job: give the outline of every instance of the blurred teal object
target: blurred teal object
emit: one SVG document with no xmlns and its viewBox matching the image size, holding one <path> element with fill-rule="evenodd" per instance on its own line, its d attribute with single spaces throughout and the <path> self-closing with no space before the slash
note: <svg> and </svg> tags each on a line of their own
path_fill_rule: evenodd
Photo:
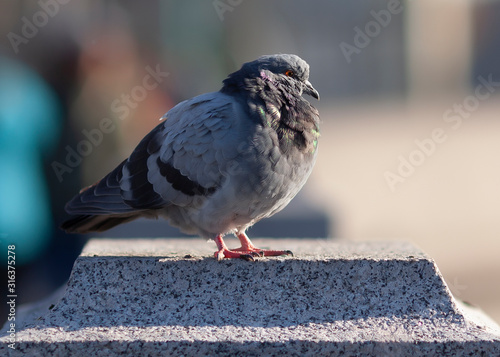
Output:
<svg viewBox="0 0 500 357">
<path fill-rule="evenodd" d="M 0 56 L 0 243 L 0 253 L 2 265 L 7 263 L 7 245 L 15 245 L 16 265 L 24 264 L 36 258 L 49 243 L 52 229 L 52 219 L 48 191 L 43 170 L 42 158 L 56 148 L 60 130 L 60 108 L 56 97 L 46 83 L 33 71 L 24 65 L 13 60 Z"/>
</svg>

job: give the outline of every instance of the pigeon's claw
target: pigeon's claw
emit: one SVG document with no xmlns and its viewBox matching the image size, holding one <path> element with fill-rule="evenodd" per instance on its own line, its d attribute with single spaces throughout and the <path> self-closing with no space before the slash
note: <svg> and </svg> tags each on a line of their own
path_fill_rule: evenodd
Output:
<svg viewBox="0 0 500 357">
<path fill-rule="evenodd" d="M 260 249 L 255 247 L 248 237 L 244 232 L 237 233 L 237 236 L 241 243 L 241 247 L 235 250 L 237 251 L 254 252 L 259 254 L 259 256 L 274 256 L 289 255 L 293 256 L 293 253 L 289 250 L 276 250 Z"/>
<path fill-rule="evenodd" d="M 278 256 L 289 255 L 293 256 L 293 253 L 289 250 L 271 250 L 259 249 L 259 250 L 263 257 L 264 256 Z"/>
<path fill-rule="evenodd" d="M 254 256 L 254 252 L 239 252 L 225 248 L 223 248 L 214 253 L 215 258 L 219 261 L 223 260 L 224 258 L 233 259 L 231 258 L 236 258 L 243 259 L 247 261 L 255 261 Z"/>
<path fill-rule="evenodd" d="M 230 250 L 233 252 L 239 252 L 243 253 L 250 254 L 257 257 L 274 256 L 290 255 L 293 256 L 293 253 L 289 250 L 274 250 L 262 249 L 254 247 L 249 248 L 249 247 L 241 247 L 236 249 Z"/>
<path fill-rule="evenodd" d="M 289 250 L 274 250 L 262 249 L 256 248 L 246 235 L 247 234 L 241 233 L 237 235 L 241 243 L 241 247 L 235 249 L 229 250 L 225 244 L 223 240 L 221 235 L 217 236 L 215 241 L 219 250 L 213 254 L 219 262 L 225 258 L 231 259 L 232 258 L 238 258 L 243 259 L 249 261 L 255 261 L 254 257 L 275 256 L 289 255 L 293 256 L 293 253 Z"/>
</svg>

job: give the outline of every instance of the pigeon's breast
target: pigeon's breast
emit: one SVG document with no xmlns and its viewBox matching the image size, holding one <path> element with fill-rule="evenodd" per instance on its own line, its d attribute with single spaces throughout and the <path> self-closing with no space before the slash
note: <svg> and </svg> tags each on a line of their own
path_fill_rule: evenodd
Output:
<svg viewBox="0 0 500 357">
<path fill-rule="evenodd" d="M 249 162 L 245 177 L 239 178 L 242 195 L 241 200 L 246 202 L 251 217 L 258 220 L 262 218 L 268 217 L 284 208 L 300 190 L 310 176 L 316 157 L 316 152 L 304 152 L 297 147 L 291 146 L 285 153 L 280 145 L 278 134 L 271 128 L 261 127 L 256 132 L 252 141 L 253 149 L 248 159 L 243 162 Z"/>
<path fill-rule="evenodd" d="M 271 129 L 260 126 L 248 137 L 243 141 L 239 148 L 240 154 L 233 162 L 222 187 L 207 199 L 203 207 L 191 213 L 191 219 L 200 228 L 201 232 L 210 232 L 214 234 L 235 230 L 243 230 L 262 219 L 271 216 L 283 209 L 300 190 L 311 173 L 316 154 L 308 155 L 298 152 L 292 155 L 284 155 L 277 144 L 275 132 Z"/>
</svg>

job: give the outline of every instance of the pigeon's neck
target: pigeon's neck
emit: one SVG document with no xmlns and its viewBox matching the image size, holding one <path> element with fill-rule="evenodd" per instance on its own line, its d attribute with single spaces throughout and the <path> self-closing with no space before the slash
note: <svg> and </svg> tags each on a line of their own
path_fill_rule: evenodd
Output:
<svg viewBox="0 0 500 357">
<path fill-rule="evenodd" d="M 220 92 L 227 94 L 235 94 L 243 90 L 242 86 L 244 79 L 244 77 L 238 72 L 237 72 L 230 74 L 223 82 L 223 86 Z"/>
<path fill-rule="evenodd" d="M 303 100 L 299 91 L 292 88 L 287 88 L 276 79 L 266 75 L 262 71 L 261 76 L 248 78 L 241 73 L 235 72 L 223 81 L 223 86 L 220 92 L 234 96 L 236 100 L 241 100 L 246 103 L 253 103 L 256 105 L 265 105 L 270 104 L 279 107 L 288 102 L 292 105 L 298 100 Z"/>
<path fill-rule="evenodd" d="M 300 91 L 268 78 L 259 77 L 250 79 L 231 76 L 225 80 L 221 92 L 232 96 L 241 103 L 248 116 L 263 126 L 273 129 L 277 135 L 277 144 L 282 152 L 289 152 L 297 150 L 303 153 L 315 154 L 319 135 L 319 115 L 316 109 L 302 97 Z"/>
<path fill-rule="evenodd" d="M 278 140 L 278 144 L 282 152 L 290 152 L 293 148 L 305 154 L 315 154 L 317 147 L 319 135 L 319 116 L 317 110 L 301 97 L 294 105 L 283 104 L 280 109 L 273 106 L 267 106 L 264 108 L 258 108 L 264 121 L 264 126 L 272 128 L 277 134 Z"/>
</svg>

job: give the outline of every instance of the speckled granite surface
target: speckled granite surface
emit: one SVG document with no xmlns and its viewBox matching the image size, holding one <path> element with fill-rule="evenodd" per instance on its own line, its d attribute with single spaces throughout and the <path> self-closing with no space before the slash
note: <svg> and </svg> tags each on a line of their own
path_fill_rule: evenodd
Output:
<svg viewBox="0 0 500 357">
<path fill-rule="evenodd" d="M 482 319 L 480 312 L 455 302 L 432 260 L 413 246 L 403 243 L 338 243 L 322 240 L 255 240 L 256 246 L 294 250 L 295 257 L 262 258 L 255 262 L 239 260 L 216 261 L 211 257 L 216 246 L 197 239 L 167 240 L 91 240 L 76 262 L 64 295 L 51 310 L 43 306 L 23 322 L 21 316 L 16 334 L 15 350 L 8 347 L 9 336 L 4 333 L 0 339 L 0 355 L 60 356 L 161 355 L 289 355 L 398 356 L 408 354 L 417 356 L 438 355 L 500 355 L 500 334 L 496 326 Z"/>
</svg>

